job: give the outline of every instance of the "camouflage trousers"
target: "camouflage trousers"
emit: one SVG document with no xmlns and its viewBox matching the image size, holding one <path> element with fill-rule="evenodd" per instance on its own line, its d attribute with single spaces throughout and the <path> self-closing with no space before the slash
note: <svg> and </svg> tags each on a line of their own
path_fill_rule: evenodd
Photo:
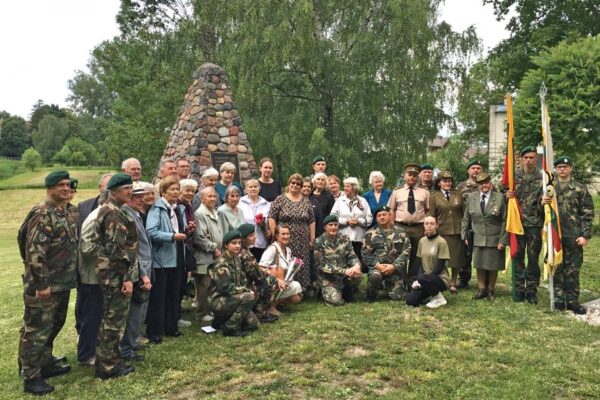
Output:
<svg viewBox="0 0 600 400">
<path fill-rule="evenodd" d="M 367 299 L 372 300 L 376 300 L 379 290 L 383 289 L 387 292 L 390 299 L 393 300 L 402 300 L 405 296 L 403 276 L 398 271 L 388 276 L 383 276 L 378 270 L 373 270 L 368 272 L 367 293 Z"/>
<path fill-rule="evenodd" d="M 28 380 L 40 377 L 42 367 L 49 364 L 52 356 L 53 342 L 64 325 L 66 319 L 70 294 L 70 290 L 52 293 L 48 299 L 39 300 L 25 292 L 24 297 L 25 308 L 22 326 L 20 332 L 19 350 L 18 361 L 21 375 L 24 379 Z"/>
<path fill-rule="evenodd" d="M 329 305 L 337 306 L 344 305 L 345 301 L 343 295 L 344 290 L 354 291 L 358 289 L 362 278 L 350 278 L 345 276 L 342 278 L 338 278 L 334 280 L 330 280 L 320 277 L 319 282 L 323 299 Z"/>
<path fill-rule="evenodd" d="M 515 291 L 518 293 L 536 293 L 540 282 L 540 276 L 539 257 L 542 244 L 541 231 L 541 227 L 524 227 L 524 235 L 516 235 L 518 244 L 517 252 L 513 260 L 514 273 L 515 279 Z M 525 266 L 525 253 L 527 256 L 527 266 Z"/>
<path fill-rule="evenodd" d="M 563 238 L 562 237 L 563 263 L 557 269 L 554 276 L 555 304 L 561 304 L 578 302 L 580 291 L 579 279 L 580 271 L 583 261 L 583 248 L 575 243 L 575 238 Z"/>
<path fill-rule="evenodd" d="M 129 313 L 130 301 L 130 297 L 126 297 L 121 293 L 122 283 L 122 279 L 114 278 L 100 284 L 102 292 L 103 302 L 103 316 L 97 338 L 96 359 L 96 369 L 109 374 L 121 361 L 121 356 L 119 346 L 124 334 Z"/>
<path fill-rule="evenodd" d="M 260 281 L 253 285 L 252 289 L 256 294 L 257 301 L 255 305 L 254 310 L 259 316 L 268 311 L 275 300 L 275 296 L 277 292 L 278 285 L 277 278 L 268 274 L 267 276 L 260 280 Z"/>
<path fill-rule="evenodd" d="M 227 318 L 223 325 L 229 330 L 243 329 L 256 330 L 259 326 L 259 322 L 256 316 L 252 310 L 256 302 L 256 296 L 250 291 L 245 292 L 228 296 L 219 296 L 214 298 L 211 303 L 211 308 L 215 318 Z"/>
</svg>

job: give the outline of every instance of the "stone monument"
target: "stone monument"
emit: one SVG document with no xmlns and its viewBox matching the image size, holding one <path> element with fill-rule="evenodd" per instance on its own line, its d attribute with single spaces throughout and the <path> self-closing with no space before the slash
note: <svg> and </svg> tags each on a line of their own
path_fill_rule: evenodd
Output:
<svg viewBox="0 0 600 400">
<path fill-rule="evenodd" d="M 171 130 L 165 150 L 161 159 L 173 159 L 185 158 L 189 161 L 191 168 L 191 178 L 198 181 L 203 172 L 208 168 L 212 166 L 218 170 L 223 163 L 229 161 L 236 165 L 236 180 L 242 183 L 254 176 L 258 176 L 257 166 L 245 131 L 242 125 L 242 120 L 235 106 L 233 99 L 226 72 L 222 67 L 211 63 L 204 63 L 193 74 L 194 81 L 187 91 L 179 118 Z"/>
</svg>

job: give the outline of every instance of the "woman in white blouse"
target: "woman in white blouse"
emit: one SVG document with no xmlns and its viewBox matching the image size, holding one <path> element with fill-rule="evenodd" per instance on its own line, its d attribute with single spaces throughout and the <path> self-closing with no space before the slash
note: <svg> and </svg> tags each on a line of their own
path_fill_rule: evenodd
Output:
<svg viewBox="0 0 600 400">
<path fill-rule="evenodd" d="M 246 195 L 240 199 L 238 208 L 242 210 L 244 217 L 246 223 L 254 225 L 256 238 L 255 245 L 249 249 L 256 259 L 260 260 L 268 244 L 268 239 L 270 239 L 270 233 L 268 227 L 268 216 L 270 208 L 270 203 L 265 199 L 259 195 L 260 189 L 259 181 L 255 179 L 251 179 L 245 182 L 245 189 Z M 263 220 L 262 224 L 259 224 L 258 220 Z"/>
<path fill-rule="evenodd" d="M 284 280 L 287 270 L 292 265 L 294 258 L 291 250 L 288 246 L 290 238 L 290 227 L 286 224 L 276 224 L 274 235 L 275 240 L 264 252 L 260 260 L 259 265 L 267 270 L 269 274 L 276 277 L 278 281 L 278 293 L 276 296 L 276 300 L 272 305 L 269 313 L 273 315 L 280 315 L 280 312 L 276 309 L 276 305 L 283 303 L 298 304 L 302 299 L 302 289 L 300 283 L 294 280 L 288 283 Z"/>
<path fill-rule="evenodd" d="M 344 193 L 336 201 L 330 214 L 338 215 L 340 229 L 340 233 L 347 235 L 352 242 L 353 248 L 362 265 L 363 265 L 361 253 L 363 239 L 365 234 L 373 219 L 368 202 L 363 197 L 358 195 L 359 186 L 357 178 L 353 177 L 349 177 L 343 180 L 344 188 Z"/>
</svg>

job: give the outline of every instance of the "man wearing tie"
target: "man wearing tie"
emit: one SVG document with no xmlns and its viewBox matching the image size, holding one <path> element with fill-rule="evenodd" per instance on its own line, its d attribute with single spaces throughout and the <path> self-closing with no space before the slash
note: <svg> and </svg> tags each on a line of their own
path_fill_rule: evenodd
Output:
<svg viewBox="0 0 600 400">
<path fill-rule="evenodd" d="M 391 211 L 391 218 L 396 225 L 404 229 L 411 243 L 411 248 L 410 259 L 405 284 L 410 287 L 416 276 L 416 267 L 414 262 L 419 241 L 424 234 L 423 225 L 424 220 L 427 215 L 429 207 L 429 198 L 430 194 L 427 190 L 417 186 L 417 182 L 420 170 L 419 164 L 409 163 L 404 166 L 404 185 L 394 190 L 388 203 Z"/>
</svg>

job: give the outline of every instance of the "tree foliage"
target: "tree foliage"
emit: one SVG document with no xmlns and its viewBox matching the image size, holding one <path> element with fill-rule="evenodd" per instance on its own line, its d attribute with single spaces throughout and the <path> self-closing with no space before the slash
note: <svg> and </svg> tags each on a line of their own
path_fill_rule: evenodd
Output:
<svg viewBox="0 0 600 400">
<path fill-rule="evenodd" d="M 16 116 L 12 116 L 7 113 L 3 113 L 0 117 L 0 155 L 8 157 L 20 157 L 23 152 L 27 147 L 28 143 L 26 123 L 23 118 Z"/>
<path fill-rule="evenodd" d="M 59 152 L 56 153 L 52 159 L 53 162 L 59 163 L 71 166 L 94 165 L 98 165 L 99 157 L 98 153 L 93 145 L 79 138 L 69 138 Z"/>
<path fill-rule="evenodd" d="M 43 117 L 39 123 L 37 129 L 33 131 L 32 136 L 33 146 L 40 154 L 44 163 L 50 162 L 52 158 L 62 147 L 69 135 L 69 124 L 65 118 L 60 119 L 51 114 L 48 114 Z"/>
<path fill-rule="evenodd" d="M 33 171 L 40 167 L 42 162 L 42 158 L 39 152 L 32 147 L 25 150 L 22 156 L 22 163 L 24 167 Z"/>
<path fill-rule="evenodd" d="M 556 156 L 562 153 L 572 156 L 580 167 L 599 161 L 600 136 L 600 37 L 588 37 L 572 43 L 566 41 L 534 58 L 533 61 L 536 68 L 529 71 L 523 80 L 515 104 L 515 127 L 518 133 L 516 137 L 521 144 L 537 144 L 540 140 L 540 99 L 538 94 L 543 81 L 548 89 L 546 100 L 551 118 L 551 128 Z"/>
</svg>

